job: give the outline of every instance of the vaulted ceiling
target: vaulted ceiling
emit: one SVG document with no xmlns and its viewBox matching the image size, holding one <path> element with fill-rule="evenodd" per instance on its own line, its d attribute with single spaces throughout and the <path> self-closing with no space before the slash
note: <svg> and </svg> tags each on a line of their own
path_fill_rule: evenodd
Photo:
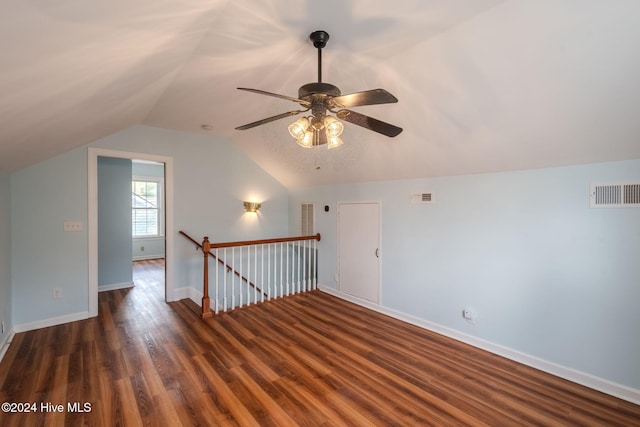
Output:
<svg viewBox="0 0 640 427">
<path fill-rule="evenodd" d="M 101 1 L 71 0 L 4 0 L 0 6 L 0 170 L 13 171 L 137 124 L 211 135 L 212 145 L 226 138 L 286 186 L 292 186 L 436 176 L 545 167 L 634 158 L 640 158 L 640 30 L 640 3 L 636 0 L 327 0 L 323 1 L 269 0 L 123 0 Z M 347 123 L 341 148 L 335 150 L 299 148 L 285 130 L 292 119 L 284 119 L 245 131 L 233 130 L 237 126 L 298 108 L 290 101 L 238 91 L 236 87 L 249 87 L 295 97 L 299 86 L 317 80 L 316 53 L 308 38 L 310 31 L 325 29 L 331 37 L 323 53 L 323 78 L 346 93 L 384 87 L 400 100 L 397 104 L 353 108 L 358 111 L 405 128 L 397 138 L 389 138 Z"/>
</svg>

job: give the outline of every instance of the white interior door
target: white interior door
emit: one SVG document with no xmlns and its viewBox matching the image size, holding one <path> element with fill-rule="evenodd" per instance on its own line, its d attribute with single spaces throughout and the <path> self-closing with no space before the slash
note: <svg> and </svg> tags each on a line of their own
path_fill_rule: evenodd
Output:
<svg viewBox="0 0 640 427">
<path fill-rule="evenodd" d="M 338 205 L 338 289 L 347 294 L 379 304 L 380 285 L 380 203 L 343 203 Z"/>
</svg>

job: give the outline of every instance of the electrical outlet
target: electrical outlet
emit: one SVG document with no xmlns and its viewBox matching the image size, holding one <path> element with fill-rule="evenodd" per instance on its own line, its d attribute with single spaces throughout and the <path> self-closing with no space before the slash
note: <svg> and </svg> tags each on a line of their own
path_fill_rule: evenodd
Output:
<svg viewBox="0 0 640 427">
<path fill-rule="evenodd" d="M 472 310 L 468 309 L 463 309 L 462 312 L 462 316 L 467 322 L 474 323 L 476 318 L 475 314 Z"/>
<path fill-rule="evenodd" d="M 141 253 L 142 252 L 145 250 L 144 246 L 141 246 L 140 249 Z"/>
<path fill-rule="evenodd" d="M 54 288 L 53 291 L 53 296 L 52 294 L 53 299 L 60 299 L 62 296 L 62 289 L 60 288 Z"/>
</svg>

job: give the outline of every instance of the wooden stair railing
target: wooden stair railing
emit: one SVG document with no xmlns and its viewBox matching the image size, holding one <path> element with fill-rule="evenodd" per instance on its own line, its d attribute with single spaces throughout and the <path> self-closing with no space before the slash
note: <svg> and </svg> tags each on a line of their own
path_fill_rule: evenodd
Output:
<svg viewBox="0 0 640 427">
<path fill-rule="evenodd" d="M 211 256 L 226 268 L 227 272 L 232 272 L 243 281 L 253 288 L 260 292 L 263 296 L 268 297 L 266 293 L 224 261 L 211 252 L 212 249 L 258 245 L 267 244 L 291 242 L 309 240 L 315 240 L 319 241 L 321 237 L 319 233 L 312 236 L 303 236 L 295 237 L 266 239 L 216 243 L 210 243 L 207 236 L 204 237 L 202 243 L 198 242 L 190 236 L 185 231 L 179 231 L 179 233 L 196 245 L 202 251 L 204 259 L 204 275 L 203 284 L 202 311 L 201 316 L 203 319 L 213 316 L 210 307 L 208 269 L 208 257 Z"/>
<path fill-rule="evenodd" d="M 265 244 L 277 243 L 292 242 L 306 240 L 315 240 L 320 241 L 322 236 L 318 233 L 310 236 L 303 236 L 283 238 L 277 238 L 257 240 L 237 241 L 233 242 L 229 242 L 210 244 L 211 249 L 230 247 L 247 246 Z"/>
<path fill-rule="evenodd" d="M 252 282 L 230 266 L 224 261 L 211 252 L 212 247 L 206 235 L 201 244 L 183 231 L 179 231 L 179 233 L 196 245 L 198 249 L 199 249 L 203 252 L 205 260 L 205 273 L 208 273 L 208 267 L 207 256 L 210 256 L 224 266 L 227 272 L 233 272 L 241 280 L 247 283 L 251 287 L 256 289 L 266 296 L 268 296 Z M 204 299 L 206 295 L 207 312 L 211 313 L 209 309 L 208 284 L 208 279 L 206 284 L 207 288 L 203 293 L 203 313 L 205 313 L 204 308 L 205 301 Z M 208 245 L 205 250 L 206 243 Z"/>
</svg>

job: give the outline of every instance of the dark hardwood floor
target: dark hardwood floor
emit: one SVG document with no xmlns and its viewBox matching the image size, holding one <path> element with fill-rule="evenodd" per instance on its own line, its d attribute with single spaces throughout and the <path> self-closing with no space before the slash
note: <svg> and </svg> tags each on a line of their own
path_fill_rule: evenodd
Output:
<svg viewBox="0 0 640 427">
<path fill-rule="evenodd" d="M 0 413 L 0 426 L 113 425 L 189 426 L 196 425 L 284 426 L 451 425 L 546 425 L 625 426 L 640 425 L 640 407 L 527 367 L 368 310 L 317 291 L 268 302 L 202 321 L 194 311 L 195 305 L 189 301 L 165 304 L 161 262 L 135 263 L 135 289 L 104 292 L 99 295 L 99 318 L 17 334 L 0 366 L 0 402 L 36 403 L 35 413 Z M 63 405 L 62 412 L 52 412 L 58 405 Z"/>
</svg>

